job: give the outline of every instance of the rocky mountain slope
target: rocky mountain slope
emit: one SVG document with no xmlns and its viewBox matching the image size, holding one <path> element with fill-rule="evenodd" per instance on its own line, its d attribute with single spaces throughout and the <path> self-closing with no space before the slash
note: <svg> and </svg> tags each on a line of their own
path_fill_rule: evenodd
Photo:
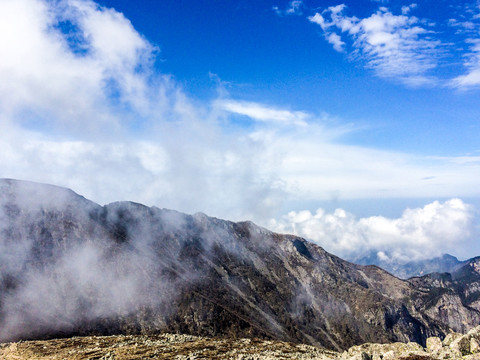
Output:
<svg viewBox="0 0 480 360">
<path fill-rule="evenodd" d="M 302 344 L 256 339 L 209 338 L 178 334 L 101 336 L 79 337 L 41 341 L 25 341 L 17 343 L 0 344 L 0 357 L 5 360 L 24 360 L 65 359 L 74 360 L 93 359 L 108 360 L 163 359 L 192 360 L 196 359 L 261 360 L 285 359 L 310 360 L 426 360 L 442 359 L 475 360 L 480 359 L 480 326 L 465 334 L 451 333 L 442 341 L 436 337 L 428 338 L 426 349 L 416 343 L 403 343 L 381 344 L 368 343 L 352 347 L 343 352 L 331 351 Z"/>
<path fill-rule="evenodd" d="M 0 341 L 62 337 L 78 335 L 147 334 L 171 332 L 204 336 L 255 337 L 323 346 L 330 349 L 341 350 L 366 342 L 414 341 L 424 345 L 429 336 L 444 336 L 451 330 L 464 332 L 480 323 L 478 276 L 480 272 L 479 266 L 469 265 L 452 278 L 429 276 L 408 281 L 401 280 L 374 266 L 363 266 L 349 263 L 298 237 L 273 233 L 250 222 L 236 223 L 209 217 L 203 214 L 190 215 L 129 202 L 121 202 L 100 206 L 66 189 L 51 186 L 12 180 L 0 180 Z"/>
</svg>

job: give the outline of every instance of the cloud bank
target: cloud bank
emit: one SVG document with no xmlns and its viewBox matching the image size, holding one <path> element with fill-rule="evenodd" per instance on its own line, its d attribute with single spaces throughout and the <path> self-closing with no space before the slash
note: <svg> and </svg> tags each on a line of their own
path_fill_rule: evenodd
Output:
<svg viewBox="0 0 480 360">
<path fill-rule="evenodd" d="M 437 201 L 426 205 L 422 208 L 406 209 L 400 218 L 391 219 L 380 216 L 375 216 L 359 219 L 342 209 L 338 209 L 330 214 L 319 208 L 314 214 L 309 211 L 290 212 L 279 221 L 272 220 L 271 227 L 278 231 L 290 233 L 310 239 L 327 250 L 341 257 L 354 260 L 367 256 L 374 252 L 384 261 L 392 261 L 403 263 L 415 260 L 429 259 L 447 253 L 457 254 L 460 248 L 467 248 L 472 241 L 472 236 L 475 232 L 474 221 L 475 212 L 473 207 L 458 199 L 452 199 L 442 203 Z M 466 257 L 473 254 L 465 253 Z"/>
</svg>

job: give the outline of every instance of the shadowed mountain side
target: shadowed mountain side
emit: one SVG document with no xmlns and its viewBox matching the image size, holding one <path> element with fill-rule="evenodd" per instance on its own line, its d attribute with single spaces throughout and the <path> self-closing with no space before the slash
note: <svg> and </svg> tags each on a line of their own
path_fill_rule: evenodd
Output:
<svg viewBox="0 0 480 360">
<path fill-rule="evenodd" d="M 424 344 L 427 336 L 444 336 L 450 329 L 463 331 L 480 323 L 479 309 L 464 302 L 468 297 L 475 299 L 476 286 L 467 285 L 468 280 L 477 281 L 478 268 L 472 268 L 474 273 L 465 275 L 465 296 L 461 298 L 456 287 L 453 299 L 458 311 L 443 312 L 443 303 L 435 302 L 439 287 L 433 278 L 420 278 L 421 284 L 401 280 L 374 266 L 363 266 L 349 263 L 298 237 L 273 233 L 250 222 L 237 223 L 211 218 L 203 214 L 190 215 L 129 202 L 118 202 L 101 207 L 66 189 L 12 180 L 0 180 L 0 341 L 92 334 L 97 335 L 170 332 L 177 332 L 208 336 L 259 337 L 320 345 L 337 350 L 365 342 L 414 341 Z M 447 292 L 451 283 L 444 282 Z"/>
</svg>

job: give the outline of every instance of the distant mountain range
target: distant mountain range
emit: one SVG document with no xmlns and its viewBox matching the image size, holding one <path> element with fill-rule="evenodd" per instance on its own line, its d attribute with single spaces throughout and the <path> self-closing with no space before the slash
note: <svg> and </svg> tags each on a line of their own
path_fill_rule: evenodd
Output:
<svg viewBox="0 0 480 360">
<path fill-rule="evenodd" d="M 407 279 L 411 277 L 426 275 L 432 273 L 451 273 L 456 271 L 473 260 L 475 259 L 460 261 L 455 257 L 446 253 L 442 256 L 429 259 L 406 262 L 400 262 L 392 259 L 384 260 L 377 255 L 377 251 L 373 251 L 370 255 L 357 259 L 351 260 L 355 263 L 363 265 L 376 265 L 396 276 L 403 279 Z"/>
<path fill-rule="evenodd" d="M 470 260 L 449 274 L 434 274 L 403 281 L 376 266 L 357 265 L 343 260 L 299 237 L 274 233 L 249 222 L 232 222 L 209 217 L 203 214 L 189 215 L 130 202 L 120 202 L 100 206 L 67 189 L 3 178 L 0 182 L 0 341 L 88 335 L 156 333 L 165 331 L 208 336 L 258 337 L 319 345 L 338 350 L 366 342 L 414 341 L 424 344 L 428 336 L 443 336 L 452 330 L 464 332 L 480 323 L 480 258 Z"/>
</svg>

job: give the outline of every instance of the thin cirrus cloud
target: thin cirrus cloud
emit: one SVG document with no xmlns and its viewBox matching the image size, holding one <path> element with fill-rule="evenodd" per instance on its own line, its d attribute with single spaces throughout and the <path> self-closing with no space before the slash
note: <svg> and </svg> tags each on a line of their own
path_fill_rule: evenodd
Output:
<svg viewBox="0 0 480 360">
<path fill-rule="evenodd" d="M 417 86 L 436 83 L 436 81 L 428 72 L 437 66 L 436 59 L 441 42 L 430 37 L 431 30 L 425 27 L 417 17 L 407 15 L 416 6 L 412 5 L 402 8 L 402 15 L 395 15 L 384 7 L 380 7 L 378 11 L 366 18 L 361 19 L 354 16 L 345 15 L 346 5 L 342 4 L 328 8 L 321 12 L 309 17 L 309 21 L 320 26 L 324 32 L 326 40 L 333 45 L 334 49 L 340 52 L 347 51 L 344 38 L 349 38 L 352 47 L 351 58 L 365 61 L 366 66 L 373 69 L 379 77 L 398 80 L 408 85 Z"/>
<path fill-rule="evenodd" d="M 451 86 L 461 89 L 466 89 L 480 86 L 480 39 L 471 39 L 467 42 L 470 43 L 470 49 L 471 53 L 467 56 L 468 60 L 465 64 L 468 70 L 466 74 L 458 76 L 451 81 Z M 480 25 L 479 30 L 480 32 Z"/>
<path fill-rule="evenodd" d="M 270 141 L 268 147 L 271 152 L 282 157 L 278 169 L 280 177 L 284 180 L 289 193 L 294 193 L 297 198 L 306 201 L 313 199 L 327 200 L 336 198 L 349 199 L 412 197 L 448 198 L 454 196 L 479 196 L 479 192 L 476 179 L 480 173 L 480 164 L 477 156 L 447 157 L 428 157 L 364 147 L 342 144 L 341 140 L 344 133 L 341 128 L 336 132 L 330 129 L 330 136 L 327 135 L 329 131 L 318 125 L 312 124 L 304 128 L 300 127 L 280 133 Z M 267 139 L 268 135 L 262 134 L 263 138 Z"/>
<path fill-rule="evenodd" d="M 277 108 L 253 102 L 245 102 L 233 100 L 219 100 L 216 104 L 219 108 L 233 114 L 243 115 L 256 121 L 263 122 L 271 122 L 279 124 L 288 125 L 306 126 L 310 114 L 300 111 L 291 111 Z"/>
</svg>

